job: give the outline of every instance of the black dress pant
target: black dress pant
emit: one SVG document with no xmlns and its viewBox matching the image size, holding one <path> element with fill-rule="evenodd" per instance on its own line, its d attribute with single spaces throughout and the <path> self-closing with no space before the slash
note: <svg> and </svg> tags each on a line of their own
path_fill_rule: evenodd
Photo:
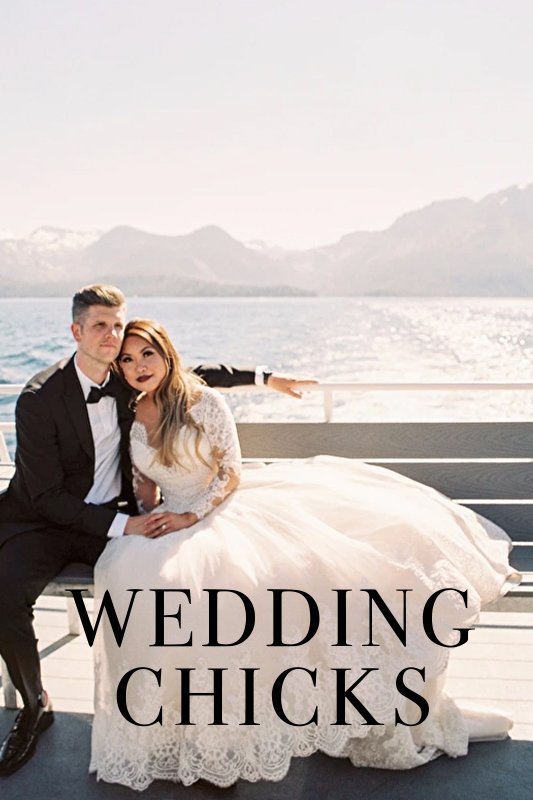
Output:
<svg viewBox="0 0 533 800">
<path fill-rule="evenodd" d="M 40 664 L 36 638 L 33 626 L 33 606 L 46 585 L 69 563 L 76 562 L 94 565 L 106 545 L 107 539 L 66 530 L 49 529 L 24 532 L 16 535 L 4 542 L 0 547 L 0 652 L 6 663 L 16 689 L 21 693 L 24 704 L 34 708 L 42 691 Z"/>
</svg>

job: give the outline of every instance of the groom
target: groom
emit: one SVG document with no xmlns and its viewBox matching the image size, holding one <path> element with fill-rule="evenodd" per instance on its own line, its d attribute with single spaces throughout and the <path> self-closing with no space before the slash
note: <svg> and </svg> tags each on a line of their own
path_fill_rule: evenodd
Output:
<svg viewBox="0 0 533 800">
<path fill-rule="evenodd" d="M 38 736 L 54 722 L 50 700 L 42 686 L 38 650 L 33 625 L 33 606 L 45 586 L 69 563 L 78 562 L 94 565 L 110 537 L 125 535 L 160 536 L 157 514 L 139 516 L 132 488 L 129 454 L 129 432 L 134 415 L 130 406 L 133 391 L 120 380 L 113 365 L 121 346 L 126 318 L 125 298 L 121 291 L 113 286 L 95 285 L 82 288 L 73 298 L 71 331 L 76 342 L 75 355 L 48 368 L 31 379 L 20 395 L 16 409 L 17 446 L 14 475 L 7 490 L 0 496 L 0 652 L 24 704 L 12 729 L 0 748 L 0 776 L 13 773 L 33 756 Z M 263 382 L 275 389 L 298 397 L 304 382 L 263 372 L 261 367 L 254 372 L 219 365 L 211 367 L 200 366 L 194 369 L 210 386 L 227 387 Z"/>
</svg>

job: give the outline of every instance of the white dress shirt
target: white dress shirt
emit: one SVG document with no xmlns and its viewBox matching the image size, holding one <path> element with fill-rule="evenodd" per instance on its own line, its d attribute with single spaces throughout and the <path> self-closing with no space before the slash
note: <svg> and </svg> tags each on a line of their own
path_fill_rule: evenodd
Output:
<svg viewBox="0 0 533 800">
<path fill-rule="evenodd" d="M 255 385 L 261 386 L 266 385 L 265 377 L 265 373 L 269 373 L 269 367 L 265 365 L 259 365 L 261 366 L 256 366 L 255 371 L 254 381 Z"/>
<path fill-rule="evenodd" d="M 87 409 L 95 451 L 95 459 L 94 478 L 92 486 L 85 498 L 85 502 L 101 505 L 120 495 L 122 482 L 120 459 L 120 431 L 117 414 L 116 401 L 114 397 L 107 396 L 101 398 L 99 402 L 88 404 Z M 122 536 L 128 519 L 128 515 L 117 513 L 107 533 L 109 537 Z M 84 374 L 79 367 L 75 357 L 75 368 L 86 400 L 92 387 L 98 385 Z M 108 384 L 110 374 L 102 385 Z"/>
</svg>

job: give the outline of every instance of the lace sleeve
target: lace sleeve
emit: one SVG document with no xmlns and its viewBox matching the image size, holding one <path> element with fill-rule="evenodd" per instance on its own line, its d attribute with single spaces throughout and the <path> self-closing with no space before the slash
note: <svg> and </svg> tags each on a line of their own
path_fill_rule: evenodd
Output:
<svg viewBox="0 0 533 800">
<path fill-rule="evenodd" d="M 212 390 L 204 390 L 204 395 L 198 404 L 201 408 L 201 413 L 199 418 L 211 447 L 211 453 L 215 461 L 217 472 L 205 490 L 196 500 L 190 510 L 200 519 L 223 501 L 239 484 L 241 469 L 241 454 L 236 425 L 230 410 L 220 394 Z"/>
</svg>

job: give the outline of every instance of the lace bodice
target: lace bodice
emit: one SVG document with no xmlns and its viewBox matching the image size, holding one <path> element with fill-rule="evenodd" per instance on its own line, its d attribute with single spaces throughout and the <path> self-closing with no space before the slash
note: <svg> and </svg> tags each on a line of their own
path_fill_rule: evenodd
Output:
<svg viewBox="0 0 533 800">
<path fill-rule="evenodd" d="M 178 513 L 191 512 L 202 518 L 225 498 L 238 484 L 241 465 L 240 447 L 235 422 L 227 405 L 219 393 L 207 387 L 202 387 L 200 400 L 192 407 L 191 413 L 194 419 L 203 429 L 198 442 L 198 448 L 205 463 L 196 455 L 196 431 L 186 426 L 179 431 L 176 449 L 180 463 L 169 467 L 162 465 L 155 457 L 155 449 L 149 445 L 147 432 L 143 424 L 137 421 L 133 423 L 130 436 L 132 464 L 139 480 L 138 472 L 148 477 L 160 486 L 164 499 L 163 504 L 157 507 L 157 511 L 170 511 Z"/>
</svg>

